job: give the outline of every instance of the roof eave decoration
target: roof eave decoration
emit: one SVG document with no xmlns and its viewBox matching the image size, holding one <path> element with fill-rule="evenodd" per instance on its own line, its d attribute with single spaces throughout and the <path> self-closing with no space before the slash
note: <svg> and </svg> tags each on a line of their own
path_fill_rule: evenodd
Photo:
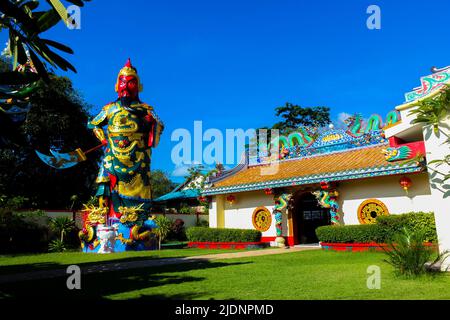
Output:
<svg viewBox="0 0 450 320">
<path fill-rule="evenodd" d="M 342 181 L 385 176 L 412 173 L 417 173 L 423 171 L 423 166 L 414 164 L 412 165 L 405 165 L 399 164 L 397 165 L 382 166 L 353 170 L 349 170 L 338 172 L 327 173 L 276 180 L 267 181 L 255 183 L 237 185 L 206 189 L 201 191 L 201 195 L 214 195 L 238 192 L 245 192 L 249 191 L 262 190 L 266 188 L 274 188 L 296 186 L 319 183 L 324 180 L 329 181 Z"/>
<path fill-rule="evenodd" d="M 432 68 L 432 74 L 420 78 L 421 86 L 413 89 L 413 90 L 405 94 L 405 103 L 396 107 L 399 111 L 407 109 L 417 105 L 420 102 L 427 99 L 432 98 L 438 94 L 442 88 L 450 84 L 450 66 L 440 69 Z"/>
</svg>

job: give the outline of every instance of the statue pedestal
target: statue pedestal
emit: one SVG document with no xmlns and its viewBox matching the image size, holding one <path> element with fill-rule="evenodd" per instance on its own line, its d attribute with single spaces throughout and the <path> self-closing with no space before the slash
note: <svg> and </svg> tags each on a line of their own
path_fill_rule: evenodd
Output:
<svg viewBox="0 0 450 320">
<path fill-rule="evenodd" d="M 97 253 L 112 253 L 115 251 L 114 248 L 115 246 L 117 229 L 112 226 L 105 226 L 99 225 L 97 228 L 97 235 L 100 243 L 100 247 Z"/>
</svg>

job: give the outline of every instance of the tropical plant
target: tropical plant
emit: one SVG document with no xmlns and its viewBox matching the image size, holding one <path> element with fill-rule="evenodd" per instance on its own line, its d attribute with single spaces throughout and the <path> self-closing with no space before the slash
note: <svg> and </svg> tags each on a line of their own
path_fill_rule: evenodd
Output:
<svg viewBox="0 0 450 320">
<path fill-rule="evenodd" d="M 158 237 L 158 247 L 160 251 L 161 249 L 161 243 L 166 239 L 172 228 L 172 224 L 173 224 L 172 220 L 164 216 L 156 216 L 155 221 L 158 226 L 159 227 L 155 229 L 155 232 Z"/>
<path fill-rule="evenodd" d="M 65 243 L 60 239 L 54 239 L 49 243 L 48 248 L 49 252 L 63 252 L 67 250 Z"/>
<path fill-rule="evenodd" d="M 444 130 L 440 130 L 440 125 L 447 116 L 448 118 L 450 111 L 450 86 L 446 85 L 438 94 L 433 97 L 423 100 L 419 100 L 417 103 L 417 108 L 412 109 L 409 113 L 409 115 L 414 115 L 415 119 L 410 122 L 414 124 L 420 123 L 426 126 L 430 126 L 433 128 L 432 132 L 437 136 L 441 134 L 446 137 L 445 143 L 450 145 L 450 136 L 447 135 Z M 429 168 L 434 172 L 433 175 L 440 174 L 442 179 L 432 179 L 435 181 L 443 184 L 450 179 L 450 172 L 439 172 L 436 168 L 442 165 L 450 166 L 450 154 L 448 154 L 442 159 L 436 159 L 428 162 L 428 165 L 435 164 L 434 168 Z M 445 193 L 450 195 L 449 192 Z"/>
<path fill-rule="evenodd" d="M 51 219 L 49 224 L 52 230 L 60 234 L 60 238 L 59 238 L 61 242 L 64 242 L 64 235 L 66 234 L 75 228 L 75 226 L 74 221 L 67 217 L 57 217 L 52 219 Z"/>
<path fill-rule="evenodd" d="M 422 100 L 417 101 L 417 108 L 415 108 L 409 112 L 409 115 L 415 115 L 415 119 L 411 121 L 412 124 L 419 123 L 433 126 L 433 130 L 436 135 L 439 131 L 439 124 L 448 114 L 450 110 L 450 86 L 446 84 L 446 87 L 440 91 L 440 93 L 433 97 L 428 99 Z"/>
<path fill-rule="evenodd" d="M 438 254 L 436 248 L 432 246 L 427 246 L 424 242 L 426 238 L 423 230 L 418 230 L 412 231 L 406 228 L 403 228 L 402 232 L 396 235 L 393 241 L 388 243 L 387 248 L 383 248 L 388 258 L 384 260 L 395 268 L 395 272 L 399 275 L 414 277 L 423 274 L 432 269 L 438 262 L 442 261 L 446 258 L 447 254 L 446 252 Z"/>
<path fill-rule="evenodd" d="M 69 69 L 76 72 L 76 69 L 66 60 L 52 50 L 51 47 L 69 54 L 73 54 L 73 50 L 66 46 L 53 40 L 40 38 L 40 34 L 55 26 L 58 22 L 62 20 L 67 24 L 69 21 L 67 12 L 65 8 L 59 0 L 45 0 L 52 8 L 44 11 L 37 11 L 39 5 L 39 1 L 18 0 L 14 1 L 8 0 L 4 0 L 0 2 L 0 12 L 3 14 L 0 18 L 0 27 L 9 30 L 9 50 L 13 60 L 13 70 L 20 64 L 24 65 L 30 59 L 39 76 L 47 80 L 49 79 L 45 63 L 49 64 L 55 68 L 60 68 L 65 71 Z M 0 77 L 2 84 L 24 84 L 37 81 L 36 75 L 32 73 L 24 73 L 13 71 L 7 73 L 2 73 Z M 91 0 L 67 0 L 67 2 L 82 7 L 84 3 Z"/>
</svg>

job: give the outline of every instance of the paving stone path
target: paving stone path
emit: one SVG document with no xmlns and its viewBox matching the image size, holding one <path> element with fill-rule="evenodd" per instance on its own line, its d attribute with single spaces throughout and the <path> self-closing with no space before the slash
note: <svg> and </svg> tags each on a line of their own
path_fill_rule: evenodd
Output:
<svg viewBox="0 0 450 320">
<path fill-rule="evenodd" d="M 224 259 L 229 259 L 268 255 L 281 254 L 309 250 L 316 250 L 321 248 L 317 246 L 301 246 L 297 247 L 292 247 L 284 249 L 279 248 L 228 253 L 201 255 L 197 256 L 173 258 L 163 258 L 124 262 L 113 262 L 81 267 L 82 274 L 86 274 L 113 271 L 169 265 L 200 262 L 210 261 Z M 22 281 L 31 280 L 47 279 L 51 278 L 67 276 L 66 268 L 61 269 L 37 271 L 5 275 L 0 275 L 0 284 Z"/>
</svg>

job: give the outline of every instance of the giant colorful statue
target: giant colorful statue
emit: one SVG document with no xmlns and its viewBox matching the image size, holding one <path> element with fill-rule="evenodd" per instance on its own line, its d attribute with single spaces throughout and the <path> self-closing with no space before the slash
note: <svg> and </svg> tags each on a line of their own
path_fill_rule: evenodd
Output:
<svg viewBox="0 0 450 320">
<path fill-rule="evenodd" d="M 156 147 L 163 129 L 163 125 L 150 105 L 140 101 L 139 94 L 142 89 L 142 85 L 136 70 L 128 59 L 127 63 L 120 71 L 117 78 L 115 89 L 118 94 L 117 100 L 104 106 L 101 111 L 89 124 L 97 138 L 106 147 L 96 182 L 98 186 L 96 195 L 99 199 L 99 207 L 96 214 L 105 218 L 100 220 L 115 229 L 115 240 L 113 251 L 138 250 L 146 249 L 146 244 L 150 239 L 151 231 L 156 225 L 148 216 L 151 205 L 150 171 L 151 153 L 151 148 Z M 89 215 L 94 212 L 87 207 L 87 215 L 84 229 L 80 234 L 86 251 L 97 251 L 94 240 L 87 229 L 96 225 L 90 222 Z M 103 239 L 97 239 L 100 245 Z M 110 234 L 105 238 L 113 238 Z"/>
<path fill-rule="evenodd" d="M 37 152 L 38 156 L 50 166 L 60 169 L 67 168 L 87 159 L 86 154 L 98 148 L 104 148 L 104 153 L 96 181 L 97 185 L 96 195 L 99 200 L 98 206 L 85 204 L 83 220 L 83 228 L 79 234 L 82 245 L 83 251 L 100 253 L 149 249 L 152 245 L 153 229 L 158 226 L 149 216 L 151 204 L 150 167 L 152 148 L 157 146 L 163 129 L 163 125 L 150 105 L 142 102 L 139 97 L 139 93 L 143 88 L 136 69 L 129 60 L 120 71 L 117 77 L 115 89 L 118 94 L 117 100 L 104 106 L 98 115 L 91 120 L 88 125 L 102 144 L 84 152 L 80 149 L 64 154 L 51 149 L 52 157 Z"/>
</svg>

